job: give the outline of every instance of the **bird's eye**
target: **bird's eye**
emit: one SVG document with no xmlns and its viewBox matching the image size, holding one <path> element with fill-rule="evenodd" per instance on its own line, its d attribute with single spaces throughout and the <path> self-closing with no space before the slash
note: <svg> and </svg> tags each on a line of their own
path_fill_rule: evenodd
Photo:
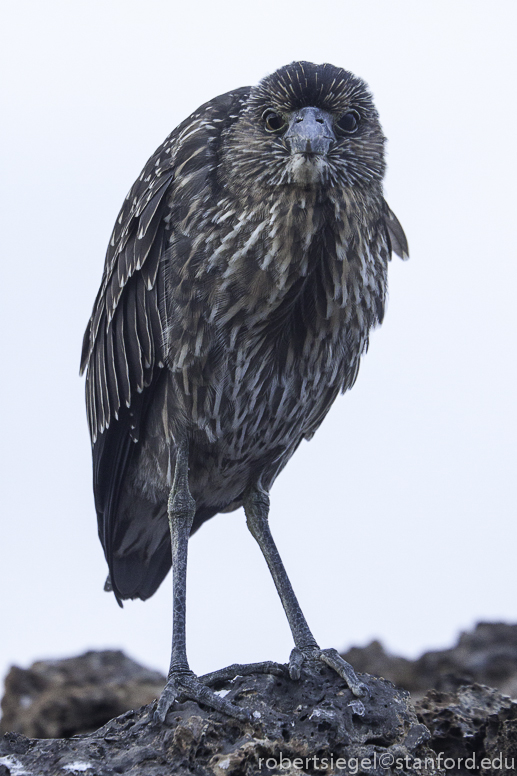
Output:
<svg viewBox="0 0 517 776">
<path fill-rule="evenodd" d="M 287 128 L 287 122 L 277 113 L 271 110 L 264 111 L 263 118 L 264 122 L 266 131 L 273 133 L 278 133 L 282 131 Z"/>
<path fill-rule="evenodd" d="M 340 130 L 348 134 L 352 134 L 357 130 L 360 120 L 360 116 L 357 111 L 353 110 L 346 113 L 341 116 L 337 122 L 337 125 Z"/>
</svg>

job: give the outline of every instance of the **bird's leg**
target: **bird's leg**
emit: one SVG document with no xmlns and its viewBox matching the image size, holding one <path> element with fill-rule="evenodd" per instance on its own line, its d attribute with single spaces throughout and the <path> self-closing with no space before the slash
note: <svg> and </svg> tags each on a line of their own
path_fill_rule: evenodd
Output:
<svg viewBox="0 0 517 776">
<path fill-rule="evenodd" d="M 320 649 L 310 630 L 299 604 L 270 531 L 268 519 L 269 507 L 269 499 L 268 494 L 253 486 L 245 493 L 244 504 L 248 528 L 258 543 L 267 563 L 277 589 L 289 623 L 295 644 L 290 656 L 289 667 L 291 678 L 296 679 L 300 678 L 302 664 L 307 659 L 318 659 L 330 666 L 343 678 L 354 695 L 362 696 L 367 692 L 367 688 L 357 677 L 351 665 L 342 659 L 335 649 Z"/>
<path fill-rule="evenodd" d="M 196 508 L 194 500 L 191 495 L 188 480 L 188 448 L 185 444 L 177 448 L 177 453 L 174 482 L 168 499 L 168 515 L 171 538 L 173 582 L 173 627 L 171 660 L 169 674 L 190 672 L 186 654 L 186 581 L 188 542 Z"/>
<path fill-rule="evenodd" d="M 169 709 L 176 699 L 191 699 L 242 720 L 249 720 L 248 712 L 216 694 L 190 670 L 186 653 L 186 634 L 185 629 L 186 607 L 186 578 L 188 541 L 195 513 L 196 506 L 189 489 L 188 476 L 188 443 L 178 445 L 174 480 L 168 503 L 168 516 L 171 536 L 173 583 L 173 628 L 171 660 L 167 683 L 159 699 L 155 713 L 156 721 L 164 722 Z"/>
</svg>

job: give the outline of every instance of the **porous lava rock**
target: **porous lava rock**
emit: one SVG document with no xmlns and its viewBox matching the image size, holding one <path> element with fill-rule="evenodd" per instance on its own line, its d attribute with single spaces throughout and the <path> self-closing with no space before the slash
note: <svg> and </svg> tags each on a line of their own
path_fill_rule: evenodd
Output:
<svg viewBox="0 0 517 776">
<path fill-rule="evenodd" d="M 387 678 L 396 685 L 410 691 L 415 700 L 422 697 L 430 688 L 450 693 L 463 685 L 478 683 L 492 687 L 511 697 L 517 697 L 517 624 L 483 622 L 476 625 L 473 631 L 461 633 L 457 643 L 453 648 L 426 652 L 415 661 L 389 654 L 379 641 L 374 641 L 365 647 L 354 647 L 341 655 L 358 670 Z"/>
<path fill-rule="evenodd" d="M 442 772 L 438 769 L 412 766 L 415 756 L 420 764 L 434 755 L 426 745 L 430 733 L 418 720 L 406 694 L 384 679 L 362 676 L 370 692 L 361 705 L 338 676 L 329 667 L 317 665 L 304 672 L 299 682 L 292 681 L 288 676 L 254 675 L 223 683 L 217 690 L 233 702 L 249 710 L 252 722 L 241 722 L 189 701 L 174 704 L 164 726 L 153 720 L 154 703 L 124 714 L 112 720 L 95 732 L 66 739 L 32 740 L 17 734 L 6 734 L 0 744 L 0 762 L 11 774 L 24 772 L 41 776 L 51 776 L 81 773 L 87 776 L 110 776 L 121 773 L 142 776 L 170 776 L 174 774 L 198 776 L 256 776 L 260 774 L 348 774 L 367 773 L 371 776 L 385 776 L 394 772 L 398 762 L 401 766 L 396 772 L 416 776 L 436 776 Z"/>
<path fill-rule="evenodd" d="M 506 776 L 517 773 L 517 703 L 490 687 L 476 684 L 461 687 L 453 692 L 430 691 L 424 698 L 416 702 L 415 707 L 419 720 L 430 730 L 430 744 L 435 752 L 444 756 L 440 760 L 441 764 L 455 763 L 455 769 L 446 768 L 447 773 L 464 775 L 476 773 Z"/>
<path fill-rule="evenodd" d="M 92 776 L 126 773 L 138 776 L 163 776 L 171 774 L 255 776 L 259 774 L 337 774 L 385 776 L 392 774 L 510 776 L 517 773 L 517 702 L 507 695 L 517 695 L 517 625 L 480 623 L 472 633 L 463 633 L 453 649 L 425 653 L 416 662 L 387 654 L 379 642 L 348 651 L 345 656 L 358 671 L 379 674 L 385 679 L 362 674 L 371 694 L 363 700 L 364 710 L 336 674 L 323 665 L 305 671 L 299 683 L 284 677 L 261 675 L 239 677 L 216 687 L 216 691 L 250 710 L 252 722 L 239 722 L 190 701 L 173 704 L 165 726 L 153 722 L 153 712 L 166 677 L 139 666 L 120 652 L 90 652 L 78 658 L 35 663 L 28 671 L 13 667 L 6 680 L 2 726 L 7 732 L 0 743 L 0 776 L 66 776 L 80 773 Z M 394 687 L 390 679 L 413 693 Z"/>
<path fill-rule="evenodd" d="M 145 668 L 119 651 L 89 651 L 79 657 L 35 662 L 28 670 L 12 666 L 6 678 L 2 707 L 1 732 L 14 731 L 34 738 L 50 738 L 69 737 L 77 733 L 92 731 L 131 708 L 137 708 L 152 701 L 161 691 L 165 683 L 165 677 L 158 672 Z"/>
</svg>

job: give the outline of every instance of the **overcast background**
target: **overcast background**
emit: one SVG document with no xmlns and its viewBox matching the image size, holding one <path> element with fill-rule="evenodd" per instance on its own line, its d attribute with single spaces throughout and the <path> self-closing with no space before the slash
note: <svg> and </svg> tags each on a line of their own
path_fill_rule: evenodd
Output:
<svg viewBox="0 0 517 776">
<path fill-rule="evenodd" d="M 127 602 L 123 610 L 102 590 L 106 567 L 97 532 L 91 487 L 91 464 L 79 360 L 82 337 L 100 281 L 106 245 L 121 202 L 149 156 L 173 128 L 203 102 L 232 88 L 253 83 L 291 60 L 327 61 L 355 72 L 370 84 L 389 143 L 386 197 L 408 234 L 412 260 L 405 264 L 395 257 L 390 268 L 390 297 L 384 326 L 374 333 L 354 390 L 337 402 L 312 442 L 304 443 L 272 489 L 271 526 L 305 614 L 321 645 L 343 648 L 379 637 L 391 651 L 412 656 L 427 648 L 450 646 L 458 632 L 481 619 L 517 621 L 516 529 L 513 502 L 515 490 L 515 351 L 516 87 L 515 46 L 516 2 L 463 0 L 317 0 L 244 2 L 168 2 L 164 0 L 4 0 L 2 7 L 2 153 L 1 456 L 1 607 L 0 674 L 14 663 L 25 667 L 37 658 L 71 656 L 90 648 L 122 648 L 145 664 L 167 671 L 171 628 L 171 577 L 149 602 Z M 264 561 L 239 512 L 213 518 L 190 542 L 187 625 L 190 666 L 200 673 L 237 661 L 286 660 L 292 645 L 289 629 Z"/>
</svg>

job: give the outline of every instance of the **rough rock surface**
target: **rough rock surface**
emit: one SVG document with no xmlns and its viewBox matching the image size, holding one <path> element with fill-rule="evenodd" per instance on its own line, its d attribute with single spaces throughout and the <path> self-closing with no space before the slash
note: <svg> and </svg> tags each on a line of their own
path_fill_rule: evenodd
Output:
<svg viewBox="0 0 517 776">
<path fill-rule="evenodd" d="M 430 743 L 434 751 L 444 755 L 443 763 L 449 758 L 457 763 L 462 762 L 464 766 L 447 772 L 461 774 L 471 774 L 476 770 L 483 774 L 497 774 L 501 776 L 517 773 L 517 703 L 493 689 L 479 684 L 460 687 L 456 692 L 441 692 L 433 689 L 422 699 L 415 704 L 419 720 L 427 726 L 431 735 Z M 491 762 L 483 764 L 485 759 Z"/>
<path fill-rule="evenodd" d="M 462 634 L 454 649 L 427 653 L 414 662 L 388 655 L 377 641 L 363 649 L 350 650 L 345 656 L 360 671 L 382 674 L 386 679 L 363 676 L 371 691 L 363 713 L 342 681 L 324 665 L 304 674 L 301 682 L 264 675 L 238 678 L 215 689 L 254 713 L 252 724 L 238 722 L 189 701 L 173 706 L 165 727 L 153 723 L 154 703 L 148 703 L 159 694 L 166 678 L 135 663 L 119 652 L 88 653 L 79 658 L 36 663 L 28 671 L 12 668 L 5 686 L 3 728 L 12 730 L 0 742 L 0 776 L 65 776 L 82 773 L 91 776 L 125 773 L 141 776 L 225 774 L 244 776 L 263 774 L 367 774 L 375 776 L 394 774 L 461 776 L 474 773 L 502 776 L 517 774 L 517 702 L 484 684 L 490 683 L 515 696 L 517 685 L 517 626 L 482 623 L 471 633 Z M 392 679 L 413 692 L 413 708 L 406 693 L 385 680 Z M 20 733 L 36 737 L 55 736 L 54 740 L 29 739 Z M 90 731 L 67 739 L 78 730 Z M 434 686 L 424 698 L 422 691 Z"/>
<path fill-rule="evenodd" d="M 69 737 L 77 733 L 92 731 L 129 709 L 148 704 L 161 692 L 166 680 L 160 673 L 145 668 L 118 651 L 90 651 L 79 657 L 50 661 L 37 661 L 27 671 L 13 666 L 5 679 L 5 692 L 2 702 L 1 732 L 13 731 L 37 738 Z"/>
<path fill-rule="evenodd" d="M 405 692 L 383 679 L 364 676 L 370 691 L 363 709 L 339 677 L 327 667 L 319 665 L 303 673 L 301 681 L 269 675 L 239 677 L 222 685 L 218 691 L 252 713 L 253 723 L 239 722 L 190 701 L 173 705 L 165 727 L 153 721 L 152 714 L 155 703 L 119 716 L 94 733 L 68 739 L 48 740 L 31 740 L 18 734 L 6 734 L 0 744 L 0 764 L 12 774 L 23 772 L 43 776 L 83 773 L 87 776 L 111 776 L 119 773 L 143 776 L 169 776 L 173 774 L 254 776 L 260 773 L 308 774 L 319 773 L 358 773 L 357 762 L 368 761 L 366 772 L 374 776 L 390 774 L 398 759 L 401 766 L 397 773 L 433 776 L 442 772 L 434 768 L 412 768 L 413 757 L 430 759 L 434 754 L 426 747 L 429 732 L 418 720 Z M 325 757 L 329 767 L 321 767 Z"/>
<path fill-rule="evenodd" d="M 517 626 L 503 623 L 479 623 L 472 632 L 465 632 L 460 635 L 457 645 L 450 649 L 427 652 L 414 661 L 388 654 L 379 642 L 375 641 L 363 648 L 354 647 L 342 656 L 358 670 L 385 677 L 398 686 L 410 691 L 414 699 L 421 697 L 429 690 L 453 691 L 463 685 L 477 683 L 491 686 L 512 697 L 517 697 Z"/>
</svg>

